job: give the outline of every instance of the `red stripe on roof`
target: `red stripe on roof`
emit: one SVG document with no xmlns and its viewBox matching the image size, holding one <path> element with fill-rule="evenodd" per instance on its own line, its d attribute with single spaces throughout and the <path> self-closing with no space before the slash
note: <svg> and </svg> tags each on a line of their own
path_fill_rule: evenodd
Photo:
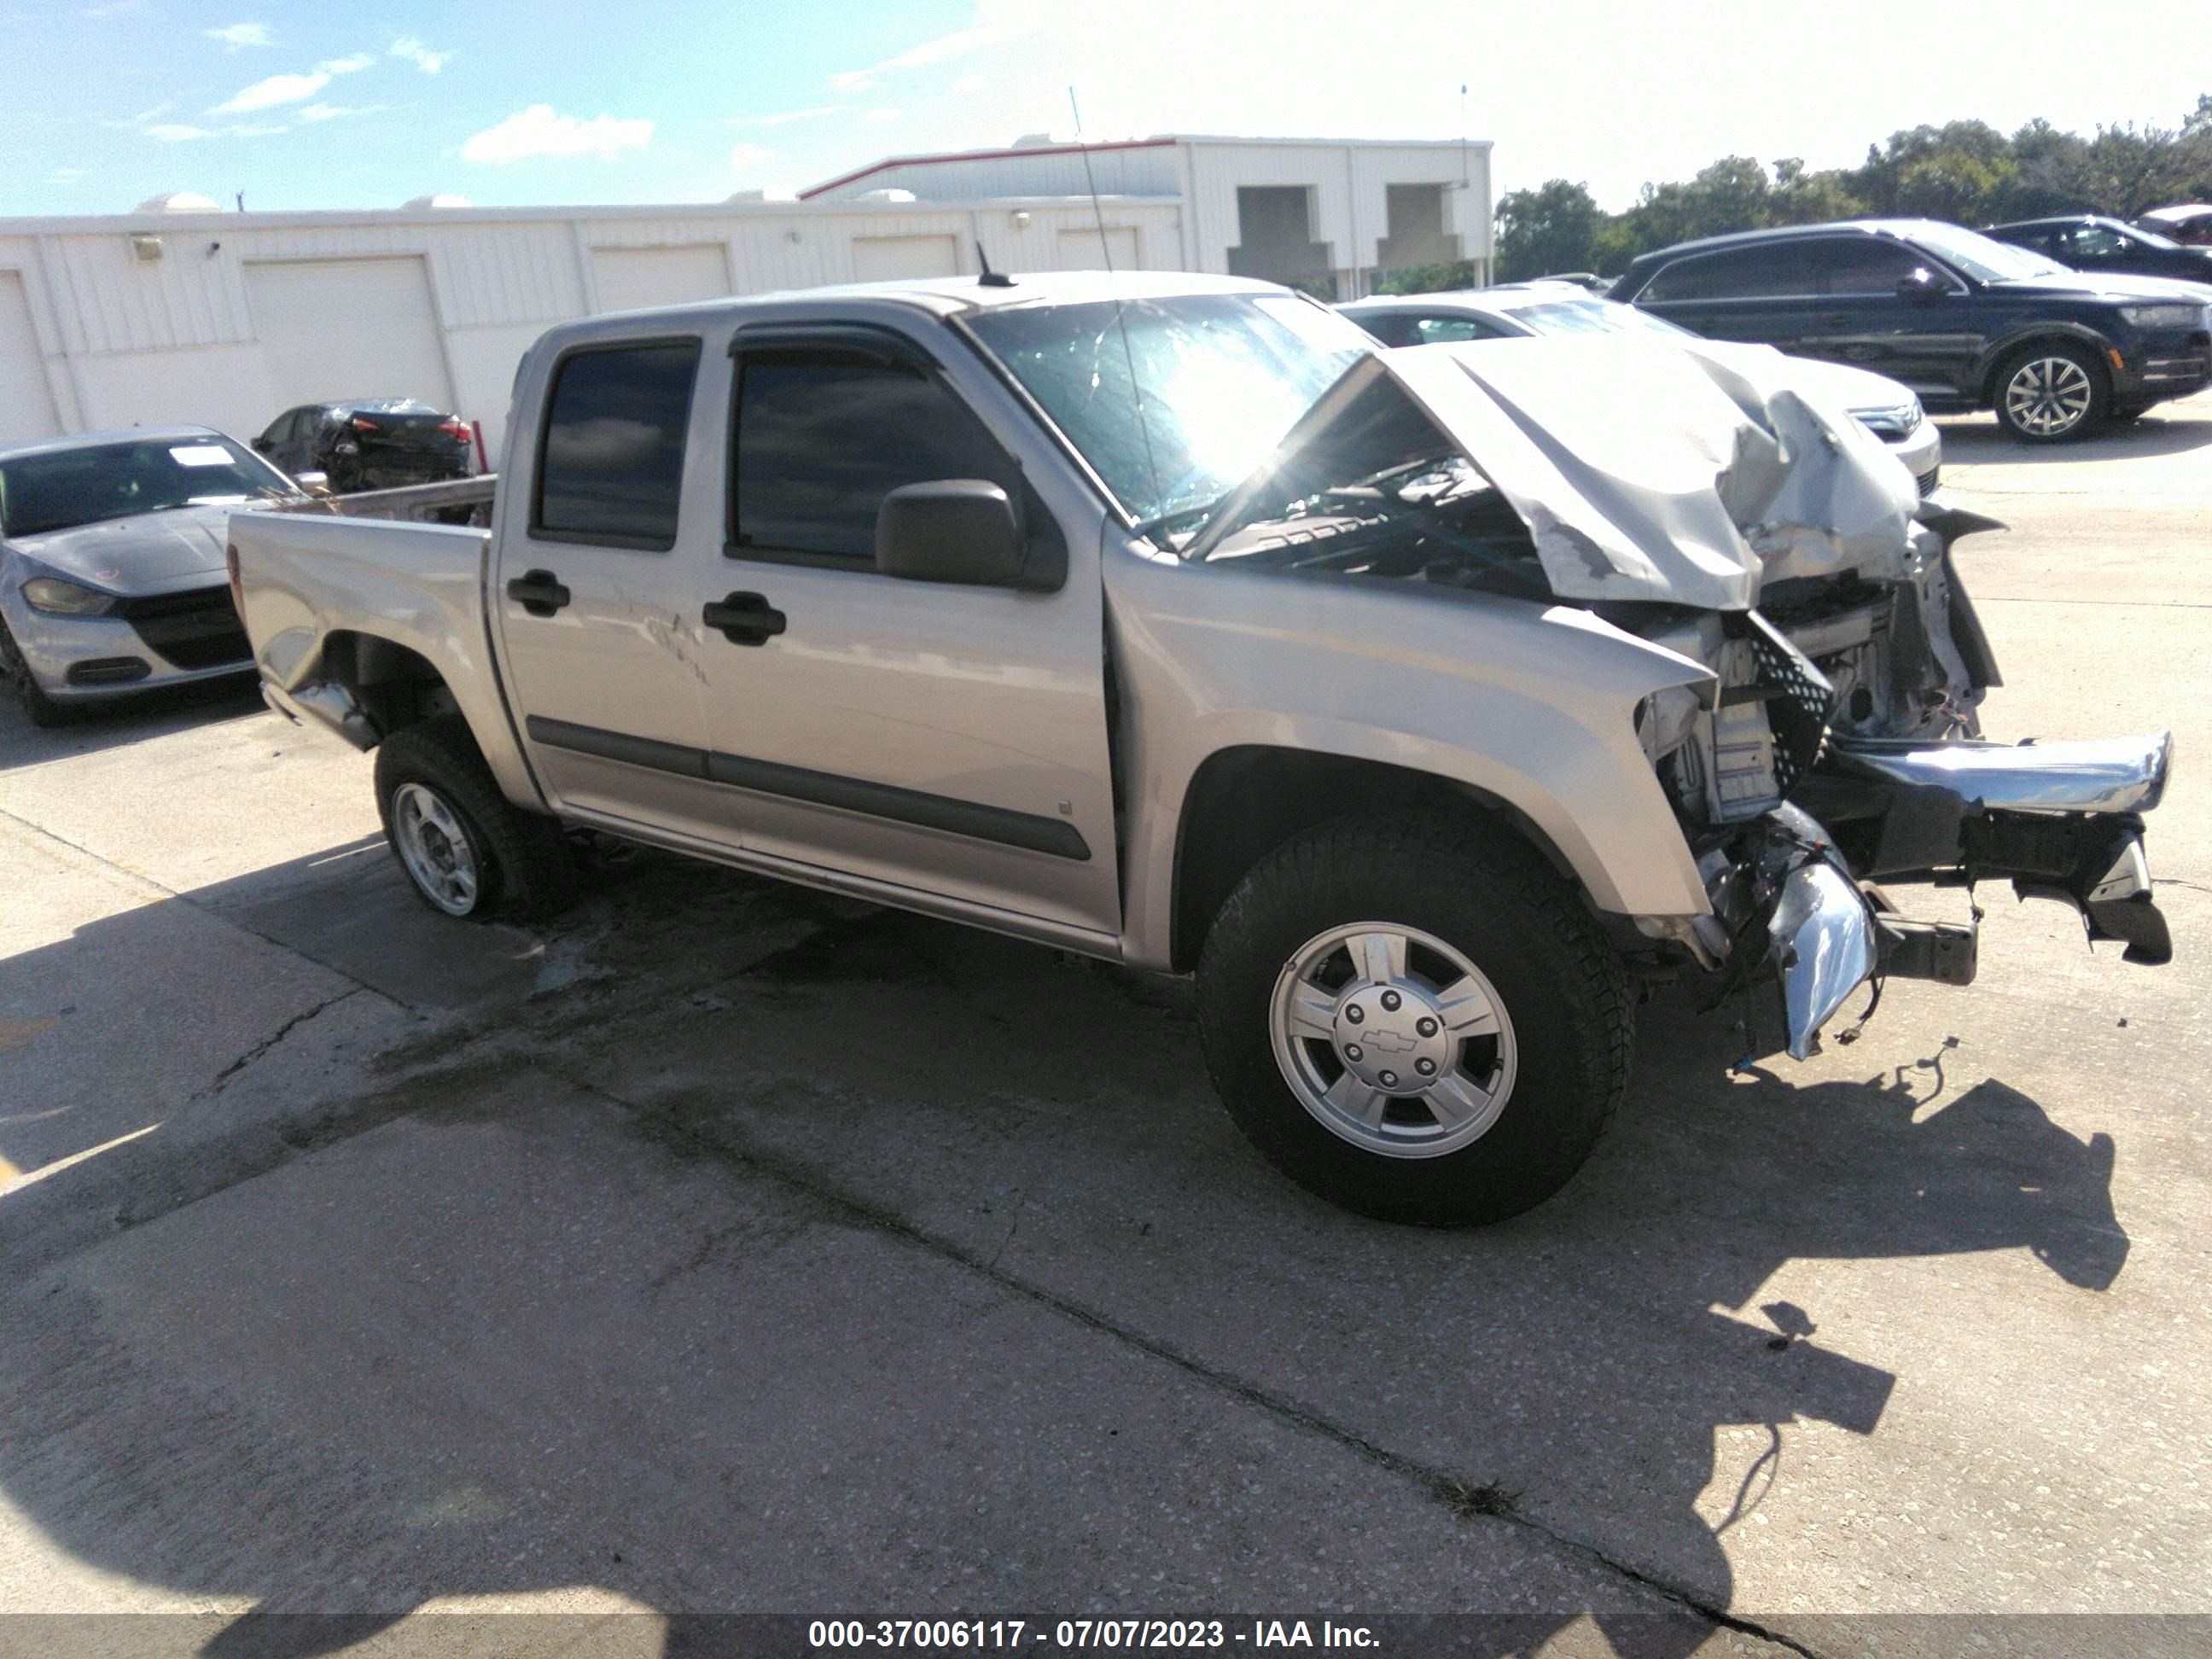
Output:
<svg viewBox="0 0 2212 1659">
<path fill-rule="evenodd" d="M 901 167 L 936 165 L 960 161 L 996 160 L 1025 156 L 1091 153 L 1172 146 L 1176 141 L 1170 137 L 1138 140 L 1118 141 L 1086 144 L 1053 145 L 1039 148 L 910 155 L 888 158 L 798 192 L 798 199 L 810 199 L 881 172 Z"/>
</svg>

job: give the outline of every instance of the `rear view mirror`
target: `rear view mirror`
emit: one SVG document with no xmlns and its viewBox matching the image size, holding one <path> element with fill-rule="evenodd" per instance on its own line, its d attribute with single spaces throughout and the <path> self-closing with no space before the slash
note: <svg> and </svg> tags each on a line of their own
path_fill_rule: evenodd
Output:
<svg viewBox="0 0 2212 1659">
<path fill-rule="evenodd" d="M 295 481 L 304 493 L 313 495 L 326 495 L 331 493 L 327 473 L 319 471 L 307 471 L 295 475 Z"/>
<path fill-rule="evenodd" d="M 1908 301 L 1929 302 L 1942 296 L 1948 287 L 1936 274 L 1923 265 L 1916 269 L 1899 282 L 1897 289 L 1899 295 Z"/>
<path fill-rule="evenodd" d="M 904 486 L 888 492 L 879 507 L 875 533 L 875 568 L 881 574 L 907 580 L 1012 588 L 1054 589 L 1064 580 L 1064 568 L 1051 572 L 1026 570 L 1023 528 L 1015 504 L 1000 484 L 983 479 L 949 479 Z"/>
</svg>

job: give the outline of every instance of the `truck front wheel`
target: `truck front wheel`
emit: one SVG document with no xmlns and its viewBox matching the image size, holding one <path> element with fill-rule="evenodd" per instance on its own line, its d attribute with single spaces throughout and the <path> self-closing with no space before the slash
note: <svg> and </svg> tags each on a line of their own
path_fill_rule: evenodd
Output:
<svg viewBox="0 0 2212 1659">
<path fill-rule="evenodd" d="M 448 714 L 402 728 L 386 739 L 376 752 L 375 786 L 386 838 L 418 897 L 441 913 L 462 918 L 527 920 L 550 915 L 568 905 L 576 891 L 576 873 L 567 842 L 554 819 L 521 811 L 506 800 L 461 717 Z"/>
<path fill-rule="evenodd" d="M 1525 1212 L 1559 1190 L 1588 1158 L 1626 1091 L 1632 1021 L 1626 975 L 1572 890 L 1520 844 L 1454 817 L 1335 820 L 1299 836 L 1263 859 L 1232 893 L 1208 935 L 1198 971 L 1200 1027 L 1209 1069 L 1229 1113 L 1259 1151 L 1291 1179 L 1328 1200 L 1375 1218 L 1443 1227 L 1491 1224 Z"/>
</svg>

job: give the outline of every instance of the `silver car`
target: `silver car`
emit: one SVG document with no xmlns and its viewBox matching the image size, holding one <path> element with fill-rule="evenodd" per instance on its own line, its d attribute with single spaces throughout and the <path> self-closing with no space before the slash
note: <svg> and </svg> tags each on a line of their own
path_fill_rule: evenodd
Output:
<svg viewBox="0 0 2212 1659">
<path fill-rule="evenodd" d="M 1547 280 L 1481 289 L 1364 299 L 1337 307 L 1388 345 L 1410 345 L 1526 336 L 1613 333 L 1657 335 L 1711 346 L 1714 343 L 1648 313 L 1592 294 L 1571 281 Z M 1790 386 L 1828 407 L 1840 408 L 1873 432 L 1913 476 L 1921 495 L 1931 494 L 1940 481 L 1942 441 L 1912 390 L 1899 382 L 1857 367 L 1787 356 Z M 1722 350 L 1767 351 L 1771 347 L 1722 345 Z"/>
<path fill-rule="evenodd" d="M 252 672 L 250 647 L 238 617 L 225 567 L 226 524 L 236 508 L 298 496 L 301 487 L 238 441 L 201 426 L 90 434 L 0 449 L 0 664 L 31 720 L 42 727 L 58 724 L 74 707 L 145 689 Z"/>
</svg>

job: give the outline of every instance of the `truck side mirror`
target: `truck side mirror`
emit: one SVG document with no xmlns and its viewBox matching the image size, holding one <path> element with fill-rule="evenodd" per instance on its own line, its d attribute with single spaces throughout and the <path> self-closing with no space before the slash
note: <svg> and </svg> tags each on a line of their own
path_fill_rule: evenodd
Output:
<svg viewBox="0 0 2212 1659">
<path fill-rule="evenodd" d="M 303 493 L 312 495 L 327 495 L 331 494 L 327 473 L 319 471 L 308 471 L 295 474 L 294 479 Z"/>
<path fill-rule="evenodd" d="M 987 479 L 942 479 L 890 490 L 879 505 L 875 533 L 875 568 L 881 574 L 906 580 L 1014 588 L 1057 587 L 1064 570 L 1048 583 L 1024 568 L 1024 538 L 1018 510 L 1004 488 Z"/>
</svg>

